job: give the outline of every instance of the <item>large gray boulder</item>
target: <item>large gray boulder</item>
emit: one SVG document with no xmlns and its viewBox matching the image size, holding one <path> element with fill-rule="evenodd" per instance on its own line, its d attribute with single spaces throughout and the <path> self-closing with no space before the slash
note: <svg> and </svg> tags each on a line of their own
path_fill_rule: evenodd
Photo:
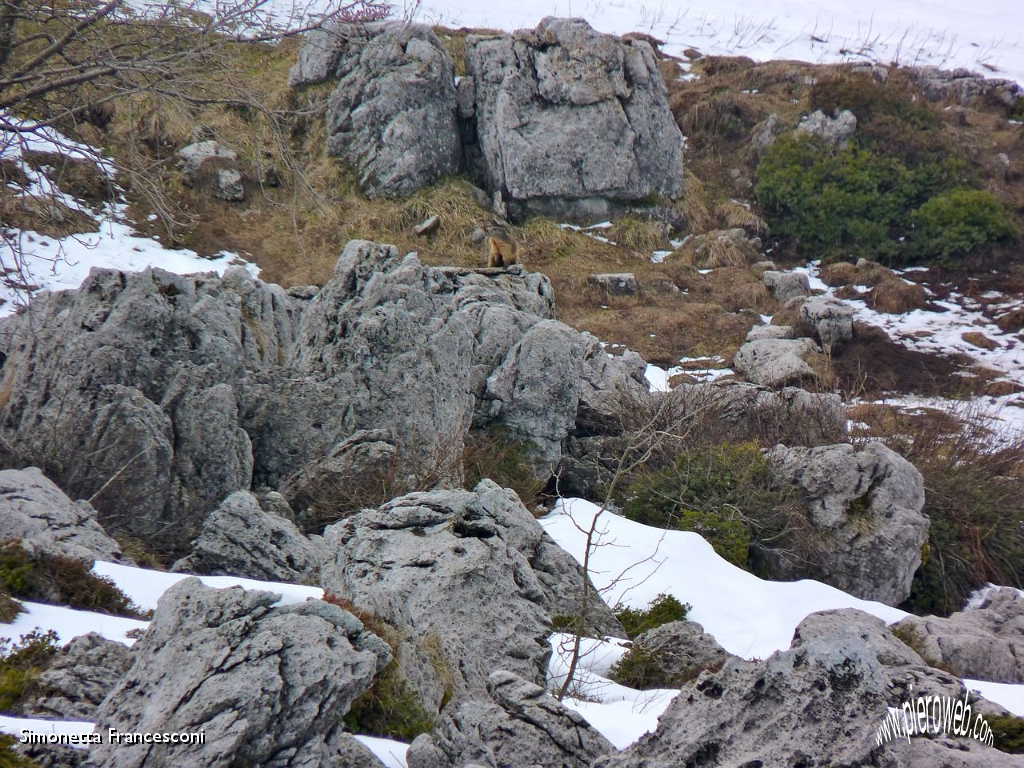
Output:
<svg viewBox="0 0 1024 768">
<path fill-rule="evenodd" d="M 463 443 L 470 426 L 501 425 L 535 451 L 538 479 L 545 480 L 576 420 L 612 414 L 621 395 L 645 392 L 642 360 L 634 354 L 609 359 L 595 338 L 556 322 L 551 284 L 542 274 L 513 272 L 490 275 L 464 269 L 427 267 L 413 254 L 402 256 L 394 247 L 352 240 L 323 290 L 289 292 L 251 278 L 245 270 L 233 266 L 223 275 L 180 276 L 154 269 L 136 273 L 94 269 L 80 290 L 40 294 L 23 313 L 0 320 L 0 374 L 11 394 L 0 403 L 0 464 L 34 464 L 75 497 L 90 498 L 107 530 L 132 534 L 181 557 L 211 512 L 235 491 L 284 485 L 303 513 L 319 479 L 343 475 L 372 463 L 407 488 L 461 482 Z M 382 438 L 369 440 L 364 430 L 378 430 Z"/>
<path fill-rule="evenodd" d="M 779 388 L 815 379 L 817 375 L 805 359 L 819 352 L 817 345 L 809 339 L 763 338 L 746 342 L 734 355 L 733 365 L 736 371 L 753 383 L 766 387 Z"/>
<path fill-rule="evenodd" d="M 856 131 L 857 119 L 853 112 L 849 110 L 843 110 L 831 117 L 826 115 L 820 110 L 816 110 L 801 120 L 796 129 L 797 133 L 802 133 L 819 138 L 826 143 L 844 148 Z"/>
<path fill-rule="evenodd" d="M 338 77 L 338 83 L 328 100 L 326 114 L 329 152 L 348 161 L 357 170 L 359 187 L 369 196 L 405 196 L 459 170 L 462 156 L 456 120 L 456 102 L 453 61 L 430 27 L 404 21 L 333 25 L 316 32 L 307 41 L 288 81 L 294 87 Z"/>
<path fill-rule="evenodd" d="M 25 469 L 0 471 L 0 541 L 18 540 L 25 549 L 53 555 L 62 555 L 86 561 L 101 560 L 118 562 L 126 560 L 117 542 L 106 534 L 97 521 L 96 512 L 87 501 L 73 502 L 37 468 L 31 467 Z"/>
<path fill-rule="evenodd" d="M 330 554 L 322 569 L 323 587 L 395 627 L 404 639 L 398 654 L 404 673 L 430 710 L 485 690 L 489 673 L 497 669 L 509 670 L 534 683 L 543 684 L 550 648 L 547 641 L 553 616 L 579 616 L 584 577 L 578 564 L 550 539 L 513 492 L 484 479 L 473 491 L 439 491 L 409 494 L 373 510 L 362 511 L 325 530 L 325 545 Z M 587 625 L 591 630 L 621 636 L 623 632 L 608 607 L 596 596 L 586 608 Z"/>
<path fill-rule="evenodd" d="M 682 194 L 682 139 L 667 103 L 667 91 L 650 44 L 640 39 L 625 40 L 595 32 L 583 19 L 544 18 L 535 30 L 521 30 L 510 36 L 467 36 L 465 57 L 467 76 L 459 82 L 460 117 L 471 126 L 463 134 L 476 137 L 476 145 L 467 145 L 467 156 L 478 160 L 484 183 L 490 191 L 500 191 L 512 217 L 535 213 L 588 218 L 607 216 L 615 202 L 638 201 L 653 194 L 675 199 Z"/>
<path fill-rule="evenodd" d="M 369 688 L 375 675 L 391 659 L 386 645 L 347 612 L 320 601 L 274 608 L 280 595 L 237 588 L 218 590 L 203 586 L 198 579 L 185 579 L 163 594 L 148 631 L 132 650 L 133 666 L 95 714 L 99 732 L 205 732 L 203 744 L 120 745 L 106 742 L 91 749 L 89 765 L 110 768 L 137 766 L 207 768 L 249 765 L 327 766 L 345 740 L 341 720 L 356 697 Z"/>
<path fill-rule="evenodd" d="M 843 444 L 810 448 L 777 446 L 767 454 L 772 471 L 779 482 L 790 483 L 798 489 L 807 507 L 809 520 L 820 538 L 820 546 L 825 553 L 813 576 L 860 598 L 898 605 L 909 596 L 913 576 L 921 561 L 921 552 L 928 535 L 930 521 L 922 512 L 924 501 L 923 478 L 913 465 L 879 442 L 857 445 Z M 781 575 L 797 576 L 799 564 L 786 565 L 780 561 Z"/>
<path fill-rule="evenodd" d="M 1016 589 L 990 589 L 978 603 L 946 618 L 909 616 L 896 626 L 911 639 L 916 648 L 929 664 L 940 667 L 960 676 L 1003 683 L 1024 683 L 1024 599 Z"/>
<path fill-rule="evenodd" d="M 469 700 L 442 719 L 441 725 L 430 734 L 418 737 L 411 746 L 408 755 L 408 768 L 446 768 L 473 764 L 484 766 L 530 766 L 534 768 L 589 768 L 596 759 L 615 752 L 615 747 L 580 715 L 551 697 L 545 689 L 510 672 L 496 670 L 487 679 L 487 690 L 490 700 Z"/>
<path fill-rule="evenodd" d="M 801 306 L 799 312 L 799 321 L 804 330 L 818 340 L 825 351 L 829 352 L 835 347 L 851 339 L 853 335 L 853 307 L 844 301 L 828 296 L 817 296 L 807 299 Z"/>
<path fill-rule="evenodd" d="M 776 300 L 783 303 L 796 298 L 807 296 L 810 292 L 808 276 L 804 273 L 779 271 L 775 270 L 766 270 L 762 275 L 762 281 Z"/>
<path fill-rule="evenodd" d="M 38 693 L 27 709 L 27 715 L 52 719 L 88 721 L 93 718 L 97 709 L 131 667 L 130 650 L 122 643 L 108 640 L 93 631 L 70 641 L 52 663 L 38 678 L 33 687 Z"/>
<path fill-rule="evenodd" d="M 294 523 L 262 508 L 254 495 L 247 491 L 238 491 L 229 496 L 207 519 L 188 556 L 173 564 L 171 571 L 207 575 L 231 575 L 273 581 L 300 583 L 316 583 L 319 579 L 320 554 L 309 539 L 301 533 Z"/>
</svg>

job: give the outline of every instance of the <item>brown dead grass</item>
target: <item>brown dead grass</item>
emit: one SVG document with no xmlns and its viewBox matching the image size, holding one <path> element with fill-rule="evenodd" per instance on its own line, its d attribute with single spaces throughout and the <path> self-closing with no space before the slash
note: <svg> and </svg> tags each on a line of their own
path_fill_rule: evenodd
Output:
<svg viewBox="0 0 1024 768">
<path fill-rule="evenodd" d="M 884 279 L 877 283 L 873 289 L 866 295 L 866 302 L 869 307 L 883 313 L 900 314 L 925 307 L 928 300 L 924 288 L 916 283 L 908 283 L 895 276 L 890 279 Z"/>
</svg>

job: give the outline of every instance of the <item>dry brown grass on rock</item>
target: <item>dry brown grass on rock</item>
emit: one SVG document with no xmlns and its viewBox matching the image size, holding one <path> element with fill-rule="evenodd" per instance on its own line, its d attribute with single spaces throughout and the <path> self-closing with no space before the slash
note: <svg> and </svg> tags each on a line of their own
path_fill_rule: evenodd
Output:
<svg viewBox="0 0 1024 768">
<path fill-rule="evenodd" d="M 687 240 L 679 250 L 679 257 L 685 263 L 700 269 L 714 269 L 724 267 L 745 267 L 754 263 L 760 259 L 761 254 L 740 230 L 714 230 Z"/>
<path fill-rule="evenodd" d="M 853 263 L 847 262 L 837 262 L 824 266 L 820 271 L 820 279 L 827 285 L 831 287 L 838 287 L 856 283 L 857 269 Z"/>
<path fill-rule="evenodd" d="M 909 283 L 894 276 L 889 279 L 883 279 L 867 294 L 866 299 L 868 306 L 880 312 L 894 314 L 902 314 L 925 306 L 928 299 L 923 287 L 915 283 Z"/>
</svg>

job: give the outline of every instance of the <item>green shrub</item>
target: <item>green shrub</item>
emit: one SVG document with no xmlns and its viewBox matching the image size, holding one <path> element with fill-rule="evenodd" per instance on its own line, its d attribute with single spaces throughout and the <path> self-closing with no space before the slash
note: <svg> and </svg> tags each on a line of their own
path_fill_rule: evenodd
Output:
<svg viewBox="0 0 1024 768">
<path fill-rule="evenodd" d="M 609 678 L 615 682 L 639 690 L 646 690 L 670 687 L 668 672 L 665 667 L 661 654 L 640 644 L 634 644 L 612 667 L 609 673 Z"/>
<path fill-rule="evenodd" d="M 345 727 L 352 732 L 411 742 L 416 736 L 434 729 L 436 722 L 423 707 L 420 697 L 407 683 L 398 666 L 397 660 L 393 660 L 376 677 L 371 688 L 355 700 L 344 718 Z"/>
<path fill-rule="evenodd" d="M 948 156 L 907 164 L 903 158 L 853 144 L 846 148 L 832 147 L 815 138 L 791 135 L 780 138 L 765 154 L 758 166 L 755 193 L 773 232 L 796 243 L 802 252 L 809 257 L 831 259 L 848 256 L 909 262 L 921 254 L 904 244 L 915 227 L 914 212 L 936 195 L 963 184 L 966 180 L 958 160 Z"/>
<path fill-rule="evenodd" d="M 670 622 L 685 620 L 687 613 L 693 607 L 682 603 L 672 595 L 662 593 L 658 595 L 651 601 L 646 609 L 636 609 L 620 605 L 615 606 L 614 612 L 630 639 L 634 638 L 650 630 Z"/>
<path fill-rule="evenodd" d="M 147 618 L 145 614 L 109 579 L 95 575 L 86 564 L 76 559 L 58 555 L 30 554 L 16 542 L 6 542 L 0 546 L 0 589 L 13 597 L 39 602 L 67 605 L 73 608 L 132 618 Z"/>
<path fill-rule="evenodd" d="M 879 120 L 894 118 L 905 126 L 919 131 L 937 128 L 940 122 L 935 112 L 919 100 L 915 100 L 910 93 L 891 83 L 879 83 L 869 76 L 855 75 L 821 79 L 813 85 L 808 96 L 811 111 L 821 109 L 827 116 L 848 108 L 858 118 L 858 129 L 863 131 Z"/>
<path fill-rule="evenodd" d="M 775 488 L 770 468 L 757 443 L 749 442 L 691 449 L 680 454 L 671 466 L 637 479 L 629 490 L 630 495 L 623 507 L 625 517 L 650 525 L 698 532 L 709 542 L 720 556 L 741 567 L 748 567 L 749 550 L 755 534 L 776 518 L 787 502 L 790 491 Z"/>
<path fill-rule="evenodd" d="M 20 714 L 18 708 L 32 684 L 49 665 L 59 649 L 57 635 L 53 630 L 43 633 L 37 629 L 26 635 L 22 635 L 19 641 L 15 643 L 7 638 L 0 639 L 0 712 L 11 714 Z"/>
<path fill-rule="evenodd" d="M 1017 754 L 1024 754 L 1024 719 L 1009 714 L 1002 716 L 987 716 L 986 719 L 993 733 L 995 748 L 1006 753 Z"/>
<path fill-rule="evenodd" d="M 960 257 L 985 244 L 1014 240 L 1019 237 L 1019 232 L 1006 206 L 988 191 L 960 189 L 937 195 L 923 204 L 912 216 L 915 229 L 909 245 L 917 259 L 954 266 L 953 257 Z"/>
</svg>

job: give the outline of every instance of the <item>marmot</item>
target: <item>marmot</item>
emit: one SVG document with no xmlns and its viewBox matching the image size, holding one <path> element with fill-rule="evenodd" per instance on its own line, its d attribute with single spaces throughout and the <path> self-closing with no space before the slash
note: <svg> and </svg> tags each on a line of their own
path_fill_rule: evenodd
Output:
<svg viewBox="0 0 1024 768">
<path fill-rule="evenodd" d="M 504 227 L 494 226 L 487 229 L 490 250 L 489 252 L 488 267 L 495 267 L 506 268 L 519 263 L 519 246 Z"/>
</svg>

